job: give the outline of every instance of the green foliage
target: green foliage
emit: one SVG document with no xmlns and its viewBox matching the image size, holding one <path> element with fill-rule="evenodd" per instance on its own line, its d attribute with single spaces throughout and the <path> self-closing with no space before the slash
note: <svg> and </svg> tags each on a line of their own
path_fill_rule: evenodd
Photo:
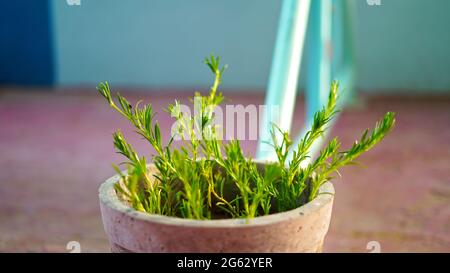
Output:
<svg viewBox="0 0 450 273">
<path fill-rule="evenodd" d="M 214 110 L 223 100 L 222 93 L 217 93 L 225 67 L 220 67 L 220 59 L 212 55 L 204 61 L 214 75 L 214 82 L 208 95 L 204 96 L 197 92 L 193 99 L 200 103 L 202 111 L 196 116 L 190 116 L 182 112 L 180 103 L 176 101 L 168 106 L 167 110 L 177 123 L 176 133 L 167 143 L 163 142 L 159 125 L 154 119 L 155 115 L 150 104 L 140 106 L 140 101 L 133 107 L 120 93 L 113 99 L 108 82 L 100 83 L 97 89 L 113 109 L 129 120 L 139 134 L 150 143 L 155 152 L 152 161 L 155 167 L 150 167 L 145 157 L 140 157 L 119 131 L 113 134 L 115 149 L 127 159 L 128 172 L 124 174 L 114 165 L 114 169 L 122 176 L 120 182 L 115 185 L 116 190 L 122 198 L 137 210 L 149 213 L 196 219 L 229 218 L 250 218 L 288 210 L 298 207 L 315 198 L 321 185 L 331 180 L 341 167 L 354 163 L 360 155 L 374 146 L 392 129 L 395 121 L 393 113 L 388 112 L 375 126 L 371 131 L 367 129 L 362 136 L 349 150 L 340 151 L 340 144 L 337 138 L 332 139 L 315 160 L 304 167 L 300 166 L 309 156 L 309 151 L 312 145 L 327 129 L 327 125 L 337 112 L 336 107 L 339 86 L 336 81 L 332 83 L 327 105 L 315 114 L 311 127 L 294 150 L 288 133 L 284 132 L 274 125 L 271 132 L 272 138 L 271 144 L 277 156 L 277 161 L 264 165 L 259 165 L 250 158 L 245 156 L 238 140 L 223 142 L 218 136 L 218 129 L 214 123 Z M 179 148 L 171 147 L 175 136 L 179 137 L 184 144 Z"/>
</svg>

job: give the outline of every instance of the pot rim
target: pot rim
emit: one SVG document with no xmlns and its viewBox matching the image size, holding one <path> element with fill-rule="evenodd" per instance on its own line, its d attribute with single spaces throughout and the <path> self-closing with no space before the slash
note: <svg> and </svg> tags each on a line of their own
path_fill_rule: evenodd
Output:
<svg viewBox="0 0 450 273">
<path fill-rule="evenodd" d="M 294 218 L 305 217 L 313 213 L 333 201 L 335 192 L 332 182 L 325 182 L 319 189 L 319 193 L 317 197 L 311 201 L 297 208 L 287 211 L 270 214 L 253 218 L 208 219 L 202 220 L 191 219 L 147 213 L 138 211 L 131 207 L 126 205 L 118 196 L 113 186 L 122 178 L 117 174 L 108 179 L 99 186 L 99 197 L 101 204 L 130 217 L 143 221 L 162 224 L 188 227 L 229 228 L 250 227 L 255 226 L 272 224 Z M 263 164 L 266 162 L 258 162 Z"/>
</svg>

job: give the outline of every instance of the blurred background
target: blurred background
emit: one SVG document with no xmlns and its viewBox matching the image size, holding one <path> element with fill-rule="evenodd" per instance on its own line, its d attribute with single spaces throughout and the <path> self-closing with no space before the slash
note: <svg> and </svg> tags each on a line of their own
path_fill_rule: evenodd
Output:
<svg viewBox="0 0 450 273">
<path fill-rule="evenodd" d="M 66 245 L 69 241 L 79 241 L 83 252 L 109 251 L 108 242 L 101 223 L 97 193 L 99 184 L 114 173 L 111 164 L 122 160 L 114 151 L 110 134 L 119 127 L 143 154 L 151 153 L 147 145 L 140 140 L 124 120 L 111 111 L 94 89 L 98 82 L 107 80 L 115 90 L 119 90 L 133 101 L 141 99 L 154 104 L 167 136 L 172 122 L 162 109 L 175 99 L 187 100 L 194 90 L 206 90 L 211 83 L 211 75 L 202 61 L 207 54 L 216 53 L 229 67 L 223 79 L 222 92 L 234 104 L 263 104 L 270 70 L 281 5 L 281 1 L 268 0 L 224 1 L 190 0 L 129 0 L 17 0 L 0 2 L 0 251 L 27 252 L 67 252 Z M 369 127 L 387 111 L 397 112 L 397 127 L 383 142 L 359 160 L 367 167 L 348 167 L 342 171 L 343 178 L 335 180 L 336 196 L 333 217 L 324 250 L 331 252 L 368 252 L 367 243 L 374 240 L 380 243 L 382 252 L 450 252 L 450 26 L 450 0 L 381 0 L 381 5 L 369 5 L 366 0 L 356 0 L 355 42 L 356 82 L 356 103 L 344 109 L 332 131 L 348 147 L 365 128 Z M 304 108 L 303 95 L 308 51 L 302 65 L 293 129 L 295 133 L 303 126 Z M 249 155 L 255 154 L 256 141 L 243 141 L 244 148 Z"/>
</svg>

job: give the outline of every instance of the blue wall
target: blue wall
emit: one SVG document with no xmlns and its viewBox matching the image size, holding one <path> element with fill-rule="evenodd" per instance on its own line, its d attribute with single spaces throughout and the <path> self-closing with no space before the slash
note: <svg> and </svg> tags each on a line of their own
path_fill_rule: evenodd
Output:
<svg viewBox="0 0 450 273">
<path fill-rule="evenodd" d="M 94 84 L 105 79 L 115 84 L 157 87 L 190 87 L 207 86 L 210 82 L 209 73 L 201 62 L 204 56 L 212 52 L 219 54 L 230 67 L 224 79 L 224 86 L 228 88 L 264 89 L 267 83 L 280 6 L 280 0 L 232 0 L 222 1 L 200 0 L 81 0 L 81 6 L 69 6 L 65 0 L 50 0 L 50 19 L 53 23 L 53 37 L 42 32 L 29 33 L 33 47 L 48 39 L 52 38 L 56 85 Z M 356 36 L 358 73 L 357 86 L 367 92 L 393 91 L 398 92 L 437 93 L 450 91 L 450 17 L 447 13 L 450 9 L 450 0 L 381 0 L 382 6 L 368 6 L 365 0 L 355 0 L 357 4 L 357 31 Z M 5 52 L 18 50 L 15 44 L 5 44 L 5 33 L 16 37 L 18 33 L 5 31 L 5 25 L 29 19 L 30 14 L 18 20 L 15 16 L 3 17 L 9 13 L 2 8 L 0 14 L 2 43 L 0 47 L 1 72 L 9 72 L 18 67 L 28 72 L 21 76 L 32 75 L 23 64 L 23 60 L 31 60 L 35 65 L 31 71 L 36 71 L 37 75 L 46 69 L 36 67 L 41 62 L 43 67 L 53 63 L 52 57 L 41 53 L 23 57 L 18 63 Z M 36 8 L 45 7 L 45 1 L 26 1 L 35 3 Z M 9 78 L 2 75 L 0 79 L 7 83 Z M 44 74 L 44 83 L 49 81 Z M 12 4 L 17 1 L 4 1 Z M 41 56 L 42 60 L 32 59 Z"/>
<path fill-rule="evenodd" d="M 228 87 L 265 87 L 269 70 L 274 38 L 277 26 L 278 1 L 266 0 L 240 1 L 180 0 L 176 1 L 158 0 L 131 0 L 127 1 L 115 0 L 81 0 L 81 6 L 69 6 L 63 1 L 53 1 L 54 9 L 56 52 L 58 63 L 58 84 L 96 83 L 101 80 L 108 80 L 113 83 L 141 85 L 158 87 L 173 86 L 191 86 L 208 85 L 211 79 L 208 71 L 202 63 L 205 56 L 213 52 L 221 56 L 224 61 L 230 65 L 225 82 Z"/>
<path fill-rule="evenodd" d="M 358 1 L 358 23 L 356 44 L 358 49 L 357 60 L 359 72 L 358 79 L 358 86 L 364 90 L 371 91 L 382 89 L 411 92 L 444 92 L 450 90 L 450 1 L 446 0 L 381 0 L 383 4 L 381 7 L 370 7 L 362 1 Z"/>
</svg>

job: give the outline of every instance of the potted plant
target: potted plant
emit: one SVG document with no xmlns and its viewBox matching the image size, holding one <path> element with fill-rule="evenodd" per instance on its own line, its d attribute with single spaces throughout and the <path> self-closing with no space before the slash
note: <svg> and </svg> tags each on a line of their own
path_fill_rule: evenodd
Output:
<svg viewBox="0 0 450 273">
<path fill-rule="evenodd" d="M 137 132 L 150 143 L 155 152 L 150 165 L 145 157 L 140 157 L 119 131 L 113 134 L 115 150 L 127 158 L 127 171 L 123 172 L 114 166 L 118 174 L 108 179 L 100 186 L 99 195 L 103 223 L 113 252 L 320 252 L 330 222 L 334 191 L 330 181 L 340 168 L 354 162 L 356 158 L 379 142 L 394 125 L 394 113 L 388 112 L 371 131 L 367 130 L 348 150 L 340 151 L 340 144 L 337 138 L 332 139 L 314 160 L 305 166 L 300 165 L 307 158 L 312 143 L 320 137 L 337 111 L 336 106 L 338 87 L 336 81 L 332 84 L 326 106 L 315 114 L 310 130 L 299 143 L 297 147 L 293 147 L 288 134 L 274 126 L 272 130 L 272 144 L 277 156 L 276 162 L 260 162 L 245 156 L 237 140 L 223 142 L 218 136 L 218 129 L 214 122 L 214 109 L 223 101 L 223 95 L 217 91 L 225 68 L 219 66 L 219 59 L 212 56 L 205 61 L 215 76 L 215 80 L 208 95 L 195 94 L 194 98 L 201 103 L 201 111 L 197 115 L 189 116 L 182 112 L 178 101 L 168 106 L 167 111 L 176 119 L 176 132 L 169 140 L 163 141 L 158 123 L 154 119 L 154 113 L 150 104 L 132 106 L 123 96 L 117 94 L 117 105 L 113 98 L 108 83 L 100 83 L 97 88 L 110 106 L 133 124 Z M 179 148 L 173 147 L 175 136 L 181 139 L 183 145 Z"/>
</svg>

